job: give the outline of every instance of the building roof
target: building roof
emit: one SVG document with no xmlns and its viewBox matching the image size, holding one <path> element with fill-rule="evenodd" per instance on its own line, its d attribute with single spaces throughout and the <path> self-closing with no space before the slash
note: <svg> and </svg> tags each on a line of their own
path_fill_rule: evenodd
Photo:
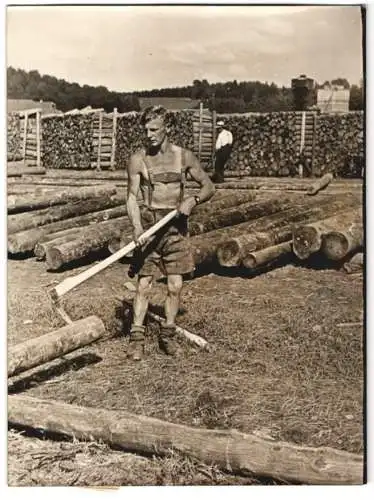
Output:
<svg viewBox="0 0 374 500">
<path fill-rule="evenodd" d="M 200 101 L 195 99 L 174 97 L 139 97 L 139 102 L 141 110 L 143 110 L 149 106 L 153 106 L 158 105 L 162 106 L 169 110 L 173 111 L 189 109 L 198 109 Z"/>
<path fill-rule="evenodd" d="M 56 108 L 56 104 L 50 101 L 38 101 L 30 99 L 7 99 L 7 112 L 11 112 L 24 111 L 30 109 L 34 109 L 38 108 L 42 110 L 42 114 L 55 113 L 60 113 Z"/>
</svg>

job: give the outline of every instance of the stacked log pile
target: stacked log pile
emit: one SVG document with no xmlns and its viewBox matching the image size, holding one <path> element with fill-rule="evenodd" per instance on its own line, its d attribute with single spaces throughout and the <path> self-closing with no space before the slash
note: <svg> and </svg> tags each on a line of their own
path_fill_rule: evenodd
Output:
<svg viewBox="0 0 374 500">
<path fill-rule="evenodd" d="M 20 116 L 15 113 L 7 113 L 7 159 L 10 161 L 16 161 L 22 157 L 21 144 L 21 139 Z"/>
<path fill-rule="evenodd" d="M 235 189 L 223 189 L 232 187 L 232 181 L 225 182 L 210 201 L 195 208 L 189 220 L 190 241 L 195 258 L 196 267 L 214 263 L 227 267 L 237 266 L 252 269 L 260 267 L 288 254 L 298 255 L 299 239 L 307 248 L 306 258 L 317 252 L 332 262 L 342 262 L 363 248 L 362 201 L 362 182 L 355 180 L 336 180 L 329 174 L 317 181 L 310 179 L 279 179 L 261 178 L 245 179 L 234 182 Z M 127 181 L 123 171 L 114 172 L 47 170 L 46 176 L 29 176 L 25 179 L 9 178 L 8 185 L 19 188 L 15 195 L 8 195 L 8 252 L 13 255 L 32 251 L 38 260 L 45 260 L 48 269 L 57 270 L 72 262 L 77 262 L 91 253 L 108 248 L 113 252 L 132 239 L 132 232 L 125 205 Z M 197 184 L 190 183 L 187 187 L 187 194 L 196 192 Z M 309 244 L 309 239 L 317 231 L 316 241 Z M 297 240 L 299 233 L 303 236 Z"/>
<path fill-rule="evenodd" d="M 79 169 L 87 169 L 91 168 L 91 159 L 93 150 L 94 113 L 78 114 L 79 115 L 70 114 L 56 115 L 43 117 L 41 130 L 42 136 L 42 164 L 48 167 L 52 167 L 56 169 L 64 168 Z"/>
</svg>

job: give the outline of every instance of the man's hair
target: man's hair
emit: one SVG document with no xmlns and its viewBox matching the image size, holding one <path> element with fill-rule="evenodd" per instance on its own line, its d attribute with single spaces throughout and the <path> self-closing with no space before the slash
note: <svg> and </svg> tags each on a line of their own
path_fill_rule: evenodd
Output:
<svg viewBox="0 0 374 500">
<path fill-rule="evenodd" d="M 141 123 L 143 126 L 151 120 L 161 118 L 164 122 L 166 126 L 167 124 L 167 119 L 168 111 L 163 106 L 157 105 L 159 106 L 150 106 L 145 109 L 142 114 L 141 119 Z"/>
</svg>

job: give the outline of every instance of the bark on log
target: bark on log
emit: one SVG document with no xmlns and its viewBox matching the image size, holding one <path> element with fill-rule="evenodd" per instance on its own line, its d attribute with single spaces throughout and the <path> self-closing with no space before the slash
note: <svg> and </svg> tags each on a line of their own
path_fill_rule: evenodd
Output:
<svg viewBox="0 0 374 500">
<path fill-rule="evenodd" d="M 80 215 L 100 210 L 117 206 L 123 203 L 123 199 L 119 199 L 119 197 L 113 197 L 103 196 L 98 198 L 93 198 L 79 202 L 74 203 L 72 202 L 65 205 L 57 206 L 28 213 L 9 215 L 7 219 L 8 223 L 8 234 L 11 234 L 29 229 L 38 227 Z"/>
<path fill-rule="evenodd" d="M 293 250 L 295 254 L 299 259 L 304 260 L 308 258 L 311 254 L 316 252 L 321 249 L 322 241 L 324 235 L 332 231 L 339 231 L 339 227 L 346 227 L 357 222 L 359 223 L 362 216 L 362 207 L 351 210 L 347 210 L 329 218 L 310 224 L 304 225 L 296 229 L 293 234 Z"/>
<path fill-rule="evenodd" d="M 347 274 L 349 274 L 358 273 L 363 271 L 364 263 L 364 255 L 362 252 L 358 252 L 360 253 L 355 254 L 350 260 L 344 263 L 343 268 Z"/>
<path fill-rule="evenodd" d="M 59 329 L 38 337 L 26 341 L 8 348 L 8 377 L 10 377 L 50 361 L 61 356 L 91 343 L 102 337 L 105 333 L 105 327 L 101 319 L 96 316 L 90 316 L 83 319 L 79 320 Z"/>
<path fill-rule="evenodd" d="M 116 194 L 116 186 L 104 185 L 102 186 L 97 186 L 68 189 L 57 191 L 53 194 L 49 193 L 43 194 L 44 193 L 27 194 L 23 196 L 12 195 L 8 196 L 7 205 L 8 213 L 17 213 L 45 208 L 68 203 L 74 201 L 82 201 L 91 198 L 97 198 L 103 196 L 110 196 Z"/>
<path fill-rule="evenodd" d="M 255 200 L 256 194 L 251 192 L 242 192 L 240 193 L 234 193 L 218 197 L 214 196 L 214 198 L 209 201 L 197 206 L 194 208 L 190 218 L 191 222 L 208 216 L 208 215 L 217 213 L 219 211 L 247 203 Z"/>
<path fill-rule="evenodd" d="M 8 252 L 15 254 L 32 251 L 39 240 L 41 240 L 49 234 L 54 233 L 68 229 L 80 227 L 95 223 L 101 222 L 123 216 L 127 215 L 127 209 L 125 205 L 120 205 L 116 207 L 104 210 L 88 213 L 77 217 L 73 217 L 35 228 L 8 235 Z"/>
<path fill-rule="evenodd" d="M 252 252 L 287 241 L 291 239 L 295 224 L 309 222 L 313 222 L 333 215 L 340 211 L 359 206 L 361 197 L 352 195 L 346 195 L 338 195 L 331 199 L 326 197 L 310 198 L 304 198 L 293 203 L 293 207 L 248 223 L 237 226 L 237 234 L 221 243 L 217 249 L 217 258 L 219 263 L 224 267 L 234 267 L 240 265 L 247 255 Z"/>
<path fill-rule="evenodd" d="M 262 217 L 275 213 L 290 207 L 292 202 L 290 198 L 284 197 L 279 197 L 273 199 L 256 202 L 245 203 L 236 207 L 227 209 L 214 215 L 209 215 L 201 221 L 191 222 L 189 228 L 191 235 L 196 235 L 222 228 L 222 227 L 231 226 Z"/>
<path fill-rule="evenodd" d="M 42 167 L 33 167 L 25 165 L 17 166 L 16 165 L 12 166 L 11 167 L 8 163 L 7 170 L 7 176 L 10 177 L 17 177 L 21 176 L 25 174 L 34 175 L 42 175 L 46 174 L 46 169 Z"/>
<path fill-rule="evenodd" d="M 80 170 L 58 169 L 47 169 L 46 177 L 51 178 L 64 179 L 91 179 L 98 180 L 96 179 L 115 180 L 124 180 L 127 176 L 127 170 L 108 171 L 102 172 L 90 170 Z"/>
<path fill-rule="evenodd" d="M 268 439 L 231 430 L 202 429 L 133 414 L 122 410 L 109 410 L 85 407 L 49 400 L 44 400 L 22 395 L 8 396 L 8 421 L 10 425 L 24 426 L 61 434 L 84 440 L 103 441 L 111 445 L 143 454 L 170 455 L 173 451 L 232 473 L 243 475 L 267 476 L 293 482 L 315 484 L 363 484 L 364 463 L 362 455 L 354 454 L 326 447 L 314 448 Z"/>
<path fill-rule="evenodd" d="M 268 247 L 258 251 L 250 253 L 243 258 L 243 264 L 245 268 L 254 269 L 259 267 L 270 263 L 274 261 L 280 257 L 287 254 L 292 253 L 292 241 L 287 241 L 277 245 Z"/>
<path fill-rule="evenodd" d="M 330 184 L 333 179 L 333 174 L 329 173 L 328 173 L 316 181 L 313 185 L 308 188 L 307 194 L 310 195 L 314 195 L 318 193 L 318 192 L 326 187 Z"/>
<path fill-rule="evenodd" d="M 46 251 L 46 261 L 48 270 L 57 270 L 65 264 L 72 262 L 85 256 L 94 251 L 106 248 L 109 242 L 114 238 L 118 238 L 124 231 L 132 229 L 127 218 L 113 221 L 103 222 L 92 227 L 82 230 L 80 237 L 71 241 L 48 247 Z"/>
<path fill-rule="evenodd" d="M 322 251 L 327 258 L 334 261 L 339 261 L 351 253 L 359 250 L 363 247 L 364 239 L 364 230 L 362 222 L 348 225 L 348 226 L 339 228 L 339 230 L 329 232 L 324 235 L 321 248 Z"/>
<path fill-rule="evenodd" d="M 80 237 L 82 230 L 84 231 L 85 227 L 80 228 L 73 228 L 65 230 L 60 232 L 47 235 L 43 238 L 43 241 L 39 241 L 34 248 L 34 254 L 37 260 L 41 261 L 45 259 L 47 249 L 54 246 L 71 241 Z"/>
</svg>

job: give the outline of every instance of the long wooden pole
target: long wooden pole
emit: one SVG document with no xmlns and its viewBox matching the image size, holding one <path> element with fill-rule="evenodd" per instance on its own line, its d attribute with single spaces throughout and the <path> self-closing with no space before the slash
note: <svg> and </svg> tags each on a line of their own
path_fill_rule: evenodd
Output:
<svg viewBox="0 0 374 500">
<path fill-rule="evenodd" d="M 114 108 L 113 113 L 113 120 L 112 141 L 112 146 L 110 164 L 110 169 L 113 170 L 115 169 L 115 162 L 116 144 L 117 124 L 117 108 Z"/>
<path fill-rule="evenodd" d="M 99 128 L 98 133 L 99 133 L 97 149 L 97 170 L 100 171 L 101 169 L 100 165 L 101 157 L 102 136 L 102 127 L 103 115 L 102 111 L 99 111 L 99 118 L 98 116 L 99 122 Z"/>
<path fill-rule="evenodd" d="M 76 276 L 67 278 L 50 291 L 51 300 L 57 301 L 61 296 L 106 268 L 126 255 L 131 252 L 136 248 L 136 243 L 133 241 L 107 258 Z M 142 238 L 145 240 L 149 239 L 155 233 L 169 222 L 178 214 L 177 209 L 170 212 L 154 225 L 143 233 Z"/>
<path fill-rule="evenodd" d="M 41 167 L 41 128 L 40 124 L 41 120 L 40 118 L 41 116 L 41 112 L 37 110 L 36 117 L 36 141 L 37 157 L 36 164 L 37 162 L 37 167 Z"/>
<path fill-rule="evenodd" d="M 202 125 L 203 111 L 203 104 L 204 103 L 200 102 L 199 113 L 199 133 L 198 152 L 198 158 L 199 162 L 201 161 L 202 143 L 202 129 L 203 123 Z"/>
<path fill-rule="evenodd" d="M 65 435 L 80 439 L 101 441 L 135 452 L 168 456 L 174 451 L 183 455 L 208 464 L 217 466 L 221 469 L 235 474 L 265 476 L 304 484 L 341 485 L 363 484 L 364 463 L 362 455 L 355 454 L 326 447 L 316 448 L 291 444 L 231 430 L 203 429 L 168 422 L 119 410 L 109 410 L 85 407 L 49 400 L 44 400 L 23 395 L 12 395 L 8 397 L 8 422 L 12 425 L 22 426 Z"/>
<path fill-rule="evenodd" d="M 24 127 L 23 146 L 23 150 L 22 154 L 23 160 L 25 163 L 26 157 L 27 138 L 28 116 L 28 114 L 25 114 L 24 119 Z"/>
</svg>

